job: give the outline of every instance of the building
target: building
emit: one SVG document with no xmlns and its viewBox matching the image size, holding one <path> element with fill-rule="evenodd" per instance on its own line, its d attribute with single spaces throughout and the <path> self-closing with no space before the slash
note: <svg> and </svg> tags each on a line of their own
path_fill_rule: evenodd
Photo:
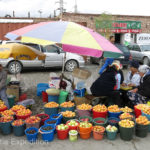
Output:
<svg viewBox="0 0 150 150">
<path fill-rule="evenodd" d="M 123 15 L 112 15 L 113 19 L 111 32 L 115 35 L 116 41 L 117 42 L 124 44 L 125 42 L 134 43 L 141 43 L 141 39 L 145 44 L 145 42 L 150 44 L 150 16 L 141 16 Z M 89 14 L 71 13 L 64 13 L 63 16 L 63 20 L 77 22 L 83 24 L 88 27 L 94 29 L 92 30 L 96 30 L 97 26 L 95 19 L 101 15 L 99 14 Z"/>
</svg>

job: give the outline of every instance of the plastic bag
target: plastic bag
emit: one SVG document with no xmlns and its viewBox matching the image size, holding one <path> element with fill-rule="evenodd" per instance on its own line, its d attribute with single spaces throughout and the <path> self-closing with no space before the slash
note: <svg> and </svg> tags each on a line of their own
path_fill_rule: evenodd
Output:
<svg viewBox="0 0 150 150">
<path fill-rule="evenodd" d="M 35 101 L 32 99 L 28 99 L 17 103 L 18 105 L 22 105 L 26 107 L 26 106 L 35 104 Z"/>
</svg>

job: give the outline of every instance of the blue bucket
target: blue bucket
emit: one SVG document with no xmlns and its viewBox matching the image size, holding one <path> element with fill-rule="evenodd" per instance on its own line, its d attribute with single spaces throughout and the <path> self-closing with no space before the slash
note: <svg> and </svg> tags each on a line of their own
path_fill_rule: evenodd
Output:
<svg viewBox="0 0 150 150">
<path fill-rule="evenodd" d="M 142 111 L 142 116 L 146 116 L 150 122 L 150 115 L 146 114 Z M 150 124 L 149 126 L 149 133 L 150 131 Z"/>
<path fill-rule="evenodd" d="M 107 137 L 109 140 L 115 140 L 117 136 L 117 131 L 113 132 L 107 131 L 106 129 Z"/>
<path fill-rule="evenodd" d="M 39 131 L 42 135 L 42 140 L 46 142 L 50 142 L 53 141 L 54 137 L 54 129 L 53 126 L 49 125 L 45 125 L 40 127 L 40 131 Z M 53 128 L 53 129 L 48 131 L 43 130 L 42 128 L 44 127 L 48 127 L 49 126 Z"/>
<path fill-rule="evenodd" d="M 63 116 L 61 115 L 63 114 L 54 114 L 50 116 L 50 119 L 53 119 L 58 120 L 58 124 L 61 124 Z M 54 118 L 54 116 L 57 116 L 57 118 Z"/>
<path fill-rule="evenodd" d="M 10 122 L 1 122 L 0 124 L 0 128 L 3 134 L 6 135 L 13 133 L 12 132 L 12 124 L 11 126 L 12 121 Z"/>
<path fill-rule="evenodd" d="M 108 117 L 119 118 L 119 116 L 123 113 L 121 112 L 109 112 L 108 110 Z"/>
<path fill-rule="evenodd" d="M 118 123 L 120 120 L 119 118 L 111 117 L 109 118 L 108 119 L 108 124 L 112 126 L 116 126 L 118 129 L 118 126 L 119 128 Z M 111 122 L 111 120 L 114 120 L 116 122 Z"/>
<path fill-rule="evenodd" d="M 38 128 L 32 127 L 31 128 L 27 128 L 25 131 L 26 137 L 27 135 L 27 140 L 30 142 L 36 142 L 38 134 Z M 36 132 L 33 134 L 28 134 L 27 132 L 31 130 L 35 130 Z"/>
<path fill-rule="evenodd" d="M 58 107 L 54 108 L 50 108 L 44 107 L 44 111 L 46 115 L 47 114 L 50 116 L 54 114 L 58 114 Z"/>
<path fill-rule="evenodd" d="M 44 124 L 45 125 L 50 125 L 54 127 L 55 128 L 58 124 L 58 120 L 54 119 L 49 119 L 45 121 Z M 50 124 L 46 123 L 49 121 L 56 121 L 56 123 Z"/>
<path fill-rule="evenodd" d="M 60 107 L 60 110 L 61 112 L 70 111 L 74 112 L 75 110 L 75 106 L 71 107 Z"/>
<path fill-rule="evenodd" d="M 15 136 L 23 136 L 25 132 L 24 133 L 25 129 L 25 124 L 24 124 L 20 126 L 13 126 L 12 124 L 13 128 L 13 132 Z"/>
<path fill-rule="evenodd" d="M 50 86 L 46 83 L 40 83 L 38 84 L 37 85 L 37 96 L 41 96 L 43 91 L 46 91 L 49 87 Z"/>
<path fill-rule="evenodd" d="M 57 95 L 48 95 L 48 102 L 54 102 L 58 103 L 59 96 Z"/>
</svg>

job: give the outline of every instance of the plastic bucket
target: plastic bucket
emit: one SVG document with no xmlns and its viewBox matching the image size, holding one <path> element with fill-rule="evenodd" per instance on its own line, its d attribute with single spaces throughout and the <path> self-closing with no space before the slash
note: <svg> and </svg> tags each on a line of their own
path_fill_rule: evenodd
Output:
<svg viewBox="0 0 150 150">
<path fill-rule="evenodd" d="M 58 124 L 61 124 L 63 116 L 61 115 L 63 114 L 54 114 L 50 116 L 50 119 L 53 119 L 58 120 Z"/>
<path fill-rule="evenodd" d="M 69 131 L 72 130 L 77 130 L 79 125 L 79 123 L 79 121 L 75 119 L 74 119 L 78 124 L 78 125 L 74 126 L 70 126 L 69 124 L 71 120 L 67 121 L 66 123 L 69 127 Z"/>
<path fill-rule="evenodd" d="M 63 116 L 62 120 L 63 118 L 63 123 L 65 123 L 70 120 L 75 119 L 75 115 L 74 117 L 66 117 Z"/>
<path fill-rule="evenodd" d="M 105 127 L 107 123 L 107 119 L 101 118 L 100 117 L 98 118 L 93 119 L 94 126 L 95 125 L 99 125 Z"/>
<path fill-rule="evenodd" d="M 137 118 L 142 114 L 142 111 L 135 106 L 134 107 L 134 111 L 136 119 Z"/>
<path fill-rule="evenodd" d="M 119 126 L 120 132 L 120 136 L 122 140 L 128 141 L 132 140 L 134 132 L 134 127 L 130 128 L 126 128 Z"/>
<path fill-rule="evenodd" d="M 63 140 L 67 139 L 68 137 L 69 128 L 65 130 L 58 130 L 57 126 L 56 125 L 57 137 L 58 139 Z"/>
<path fill-rule="evenodd" d="M 92 131 L 92 126 L 87 128 L 84 128 L 79 126 L 78 128 L 79 132 L 84 133 L 86 133 Z"/>
<path fill-rule="evenodd" d="M 32 113 L 30 113 L 30 114 L 22 116 L 20 116 L 16 115 L 17 119 L 23 119 L 24 120 L 31 116 Z"/>
<path fill-rule="evenodd" d="M 135 132 L 136 136 L 141 137 L 142 138 L 147 137 L 149 129 L 149 125 L 142 125 L 136 124 L 136 127 Z"/>
<path fill-rule="evenodd" d="M 80 130 L 79 135 L 80 133 L 80 138 L 83 139 L 89 139 L 91 135 L 91 131 L 85 132 L 81 132 Z"/>
<path fill-rule="evenodd" d="M 61 90 L 59 96 L 58 104 L 59 103 L 60 104 L 66 101 L 68 94 L 68 92 L 66 91 Z"/>
<path fill-rule="evenodd" d="M 50 116 L 54 114 L 58 114 L 58 107 L 54 108 L 50 108 L 44 107 L 44 111 L 46 115 L 47 114 Z"/>
<path fill-rule="evenodd" d="M 93 118 L 97 118 L 101 117 L 102 118 L 106 118 L 108 113 L 108 111 L 102 112 L 97 112 L 93 110 L 92 109 L 93 114 Z"/>
<path fill-rule="evenodd" d="M 2 112 L 8 109 L 6 106 L 5 108 L 1 109 L 0 108 L 0 112 Z"/>
<path fill-rule="evenodd" d="M 24 134 L 25 128 L 25 124 L 24 124 L 20 126 L 13 126 L 12 124 L 13 128 L 13 132 L 15 136 L 23 136 Z"/>
<path fill-rule="evenodd" d="M 109 112 L 108 110 L 108 116 L 110 117 L 119 118 L 119 116 L 120 116 L 122 112 Z"/>
<path fill-rule="evenodd" d="M 57 95 L 48 95 L 48 102 L 54 102 L 58 103 L 58 100 L 59 96 Z"/>
<path fill-rule="evenodd" d="M 43 125 L 45 126 L 41 126 L 39 131 L 42 135 L 42 140 L 46 142 L 50 142 L 54 140 L 54 130 L 53 126 L 49 125 Z M 52 127 L 52 130 L 47 130 L 49 131 L 43 130 L 43 127 Z"/>
<path fill-rule="evenodd" d="M 60 111 L 62 112 L 66 111 L 70 111 L 74 112 L 75 110 L 75 106 L 71 107 L 60 107 Z"/>
<path fill-rule="evenodd" d="M 107 139 L 111 140 L 115 140 L 116 139 L 118 130 L 114 132 L 111 132 L 106 130 L 107 135 Z"/>
<path fill-rule="evenodd" d="M 119 125 L 118 127 L 118 122 L 121 120 L 118 118 L 110 117 L 112 118 L 108 118 L 108 124 L 112 126 L 116 126 L 118 129 Z"/>
<path fill-rule="evenodd" d="M 37 114 L 36 116 L 40 118 L 41 118 L 40 126 L 44 125 L 44 123 L 48 118 L 49 120 L 49 115 L 47 114 Z M 41 117 L 44 116 L 43 118 Z"/>
<path fill-rule="evenodd" d="M 38 134 L 38 129 L 33 127 L 29 128 L 28 127 L 25 131 L 26 136 L 28 141 L 31 142 L 36 142 Z M 30 131 L 33 130 L 36 132 L 32 134 L 30 134 L 26 132 Z"/>
<path fill-rule="evenodd" d="M 16 96 L 11 96 L 13 97 L 8 97 L 8 100 L 10 108 L 12 108 L 14 106 L 15 102 L 15 100 Z"/>
<path fill-rule="evenodd" d="M 105 127 L 103 132 L 99 132 L 93 131 L 93 138 L 96 140 L 102 140 L 104 136 L 105 129 Z"/>
<path fill-rule="evenodd" d="M 35 128 L 39 128 L 40 126 L 40 120 L 39 122 L 32 124 L 26 123 L 26 128 L 35 127 Z"/>
<path fill-rule="evenodd" d="M 80 122 L 82 122 L 86 121 L 92 123 L 93 121 L 92 117 L 86 116 L 81 116 L 79 119 Z"/>
<path fill-rule="evenodd" d="M 2 134 L 7 135 L 12 133 L 12 126 L 11 125 L 12 121 L 8 122 L 2 122 L 0 123 L 0 127 Z"/>
<path fill-rule="evenodd" d="M 84 116 L 90 116 L 91 118 L 91 110 L 81 110 L 77 109 L 77 113 L 79 117 Z"/>
<path fill-rule="evenodd" d="M 71 133 L 71 129 L 69 132 L 69 140 L 73 142 L 77 141 L 78 137 L 78 132 L 76 130 L 76 133 Z"/>
<path fill-rule="evenodd" d="M 44 122 L 45 125 L 49 125 L 53 126 L 53 128 L 57 127 L 55 126 L 58 125 L 58 120 L 54 119 L 49 119 Z M 51 123 L 51 121 L 52 121 L 52 122 Z M 56 123 L 53 123 L 54 122 Z"/>
<path fill-rule="evenodd" d="M 42 99 L 44 104 L 46 102 L 47 104 L 48 100 L 48 94 L 47 93 L 43 91 L 42 94 Z"/>
<path fill-rule="evenodd" d="M 142 111 L 142 116 L 146 116 L 150 122 L 150 115 L 146 114 L 143 112 Z M 150 124 L 149 126 L 149 133 L 150 131 Z"/>
</svg>

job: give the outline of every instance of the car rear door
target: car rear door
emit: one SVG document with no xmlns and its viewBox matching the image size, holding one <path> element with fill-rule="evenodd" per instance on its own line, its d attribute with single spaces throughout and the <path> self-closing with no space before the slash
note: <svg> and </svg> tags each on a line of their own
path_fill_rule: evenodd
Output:
<svg viewBox="0 0 150 150">
<path fill-rule="evenodd" d="M 44 54 L 46 54 L 45 65 L 44 67 L 51 67 L 62 66 L 63 64 L 63 59 L 64 53 L 60 50 L 62 49 L 54 45 L 49 45 L 44 47 L 45 51 Z"/>
</svg>

